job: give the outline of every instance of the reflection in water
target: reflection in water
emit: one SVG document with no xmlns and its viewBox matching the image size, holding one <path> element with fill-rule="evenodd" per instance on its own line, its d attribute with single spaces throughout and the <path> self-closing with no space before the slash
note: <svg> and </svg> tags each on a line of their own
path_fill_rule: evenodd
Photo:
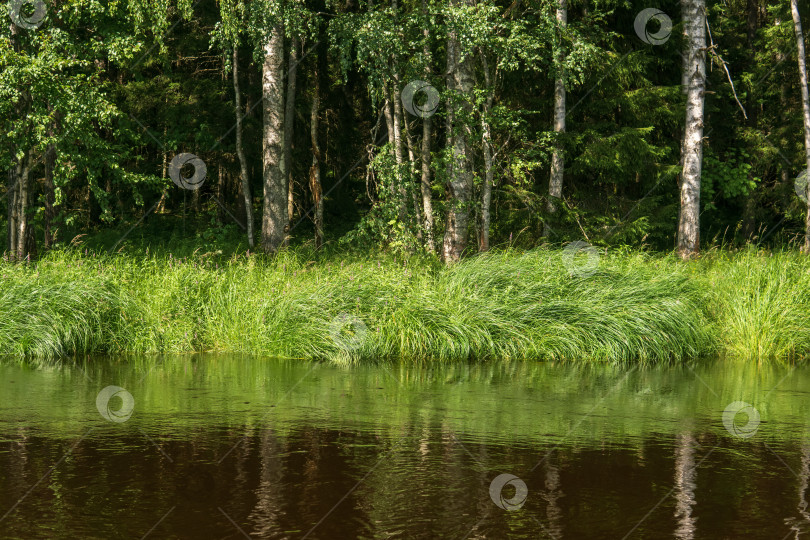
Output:
<svg viewBox="0 0 810 540">
<path fill-rule="evenodd" d="M 810 479 L 810 446 L 804 443 L 801 447 L 801 465 L 799 473 L 798 502 L 797 508 L 800 516 L 800 518 L 793 517 L 785 519 L 785 523 L 790 526 L 792 532 L 796 533 L 794 539 L 799 539 L 802 532 L 807 529 L 810 522 L 810 512 L 807 511 L 808 503 L 806 497 L 808 486 Z"/>
<path fill-rule="evenodd" d="M 545 531 L 552 540 L 559 540 L 562 536 L 562 511 L 558 504 L 558 500 L 564 496 L 561 487 L 559 467 L 551 462 L 556 458 L 550 457 L 546 460 L 545 467 L 545 490 L 543 493 L 543 498 L 546 502 L 546 516 L 548 523 Z"/>
<path fill-rule="evenodd" d="M 696 528 L 695 523 L 696 519 L 692 515 L 692 510 L 696 503 L 695 494 L 697 471 L 695 465 L 695 447 L 697 443 L 691 431 L 676 435 L 675 478 L 675 489 L 674 496 L 676 500 L 675 517 L 677 521 L 677 528 L 675 532 L 675 537 L 680 540 L 693 540 Z"/>
<path fill-rule="evenodd" d="M 263 538 L 268 538 L 271 532 L 279 530 L 282 508 L 282 463 L 278 456 L 283 455 L 284 450 L 273 430 L 267 430 L 261 438 L 260 447 L 261 463 L 259 475 L 259 484 L 256 490 L 256 503 L 250 515 L 250 522 L 254 524 L 253 534 Z M 247 480 L 248 476 L 240 474 L 242 481 Z M 242 460 L 240 459 L 240 473 L 242 473 Z"/>
<path fill-rule="evenodd" d="M 80 368 L 63 365 L 45 369 L 0 364 L 0 538 L 143 538 L 228 538 L 326 538 L 622 538 L 633 526 L 631 538 L 733 538 L 799 537 L 810 529 L 807 493 L 810 480 L 810 446 L 801 446 L 809 417 L 806 388 L 810 387 L 810 369 L 799 367 L 787 374 L 785 369 L 724 365 L 661 366 L 628 371 L 625 367 L 540 363 L 367 366 L 350 369 L 264 359 L 217 356 L 168 357 L 157 369 L 149 361 L 92 361 Z M 767 403 L 768 419 L 750 440 L 731 437 L 719 417 L 727 404 L 741 398 Z M 99 391 L 112 383 L 128 390 L 135 400 L 134 414 L 125 423 L 108 422 L 101 417 L 94 401 Z M 487 490 L 493 478 L 507 471 L 526 483 L 529 495 L 521 509 L 509 512 L 494 505 Z M 783 464 L 797 462 L 801 459 L 797 517 L 784 521 L 785 508 L 797 508 L 796 479 Z M 698 442 L 712 447 L 698 476 L 696 466 Z"/>
</svg>

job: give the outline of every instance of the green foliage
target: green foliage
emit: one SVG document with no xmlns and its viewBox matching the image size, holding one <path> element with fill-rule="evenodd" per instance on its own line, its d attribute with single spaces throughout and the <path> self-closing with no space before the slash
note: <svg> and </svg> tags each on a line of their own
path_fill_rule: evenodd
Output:
<svg viewBox="0 0 810 540">
<path fill-rule="evenodd" d="M 721 161 L 713 153 L 707 152 L 704 156 L 704 166 L 701 184 L 701 193 L 704 203 L 704 209 L 716 209 L 717 198 L 727 199 L 750 196 L 761 180 L 760 178 L 752 178 L 752 167 L 749 163 L 750 157 L 744 150 L 736 149 L 730 149 Z"/>
<path fill-rule="evenodd" d="M 32 166 L 29 208 L 35 237 L 42 239 L 46 222 L 61 235 L 107 231 L 136 223 L 161 193 L 169 193 L 160 211 L 179 216 L 182 204 L 167 174 L 167 164 L 176 152 L 196 152 L 208 165 L 209 178 L 200 196 L 218 195 L 230 208 L 242 204 L 233 132 L 232 50 L 242 57 L 243 137 L 254 204 L 260 200 L 262 169 L 261 65 L 268 32 L 283 26 L 287 52 L 294 37 L 302 41 L 294 121 L 292 168 L 296 220 L 306 215 L 311 196 L 308 180 L 310 162 L 309 105 L 316 70 L 321 94 L 321 138 L 327 237 L 351 231 L 342 244 L 406 252 L 424 249 L 412 196 L 419 188 L 417 175 L 397 170 L 380 149 L 383 104 L 399 101 L 403 87 L 415 79 L 427 80 L 442 98 L 432 122 L 432 192 L 438 238 L 447 208 L 447 137 L 445 121 L 455 108 L 454 130 L 470 135 L 469 155 L 475 176 L 470 239 L 480 223 L 484 158 L 481 123 L 488 123 L 494 155 L 491 244 L 517 243 L 524 247 L 585 237 L 600 245 L 642 245 L 667 250 L 672 246 L 677 217 L 683 108 L 678 4 L 672 0 L 657 3 L 676 24 L 670 39 L 659 45 L 647 45 L 634 33 L 634 18 L 646 4 L 637 2 L 570 3 L 565 28 L 556 21 L 557 1 L 521 2 L 485 0 L 472 3 L 439 1 L 225 0 L 217 3 L 159 0 L 105 3 L 77 0 L 49 5 L 47 19 L 39 29 L 12 32 L 10 24 L 0 26 L 0 170 L 27 155 Z M 716 53 L 726 61 L 734 88 L 716 56 L 708 73 L 705 127 L 701 238 L 734 235 L 737 242 L 754 238 L 756 229 L 770 245 L 784 244 L 803 232 L 805 208 L 787 186 L 804 166 L 800 95 L 794 61 L 795 40 L 788 4 L 766 0 L 753 20 L 746 2 L 710 2 L 706 10 Z M 472 68 L 472 95 L 463 95 L 447 87 L 447 40 L 453 32 Z M 546 198 L 552 151 L 562 146 L 565 168 L 561 209 L 551 215 Z M 402 145 L 406 163 L 419 167 L 423 119 L 404 114 L 412 146 Z M 555 81 L 559 76 L 566 88 L 566 133 L 558 134 L 551 128 Z M 216 224 L 201 247 L 207 249 L 235 233 Z M 44 181 L 46 157 L 54 156 L 53 189 Z M 310 231 L 304 226 L 292 231 L 293 241 L 301 241 Z M 8 4 L 1 5 L 0 16 L 8 17 Z"/>
<path fill-rule="evenodd" d="M 412 184 L 408 177 L 407 168 L 399 169 L 392 155 L 392 145 L 385 145 L 375 157 L 370 166 L 370 174 L 374 181 L 373 190 L 376 196 L 371 208 L 361 219 L 358 225 L 339 241 L 343 245 L 369 249 L 384 249 L 396 253 L 412 252 L 420 244 L 417 238 L 421 228 L 412 218 L 413 208 L 411 192 Z"/>
</svg>

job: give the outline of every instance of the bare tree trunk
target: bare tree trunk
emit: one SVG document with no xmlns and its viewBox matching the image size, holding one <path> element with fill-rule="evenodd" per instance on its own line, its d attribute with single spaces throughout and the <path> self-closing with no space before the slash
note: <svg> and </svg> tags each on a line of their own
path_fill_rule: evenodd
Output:
<svg viewBox="0 0 810 540">
<path fill-rule="evenodd" d="M 28 236 L 30 234 L 27 211 L 28 206 L 30 183 L 28 164 L 28 160 L 27 155 L 17 163 L 17 174 L 16 197 L 17 207 L 15 212 L 16 218 L 15 224 L 16 231 L 15 235 L 16 243 L 12 250 L 17 260 L 24 260 L 28 254 L 27 250 Z"/>
<path fill-rule="evenodd" d="M 492 108 L 495 91 L 486 52 L 482 51 L 481 56 L 486 87 L 488 94 L 484 105 L 481 119 L 482 131 L 482 145 L 485 171 L 482 189 L 482 202 L 479 232 L 479 251 L 484 252 L 489 250 L 490 212 L 494 173 L 489 115 Z"/>
<path fill-rule="evenodd" d="M 566 91 L 562 71 L 565 58 L 565 53 L 562 42 L 563 38 L 562 33 L 567 24 L 567 0 L 558 0 L 558 5 L 556 13 L 556 19 L 560 29 L 560 42 L 557 57 L 557 69 L 561 71 L 555 80 L 554 109 L 554 128 L 557 138 L 552 156 L 549 185 L 549 197 L 547 203 L 547 211 L 549 215 L 555 214 L 557 210 L 556 200 L 561 199 L 564 174 L 564 161 L 563 150 L 559 135 L 565 132 L 566 110 Z M 548 237 L 551 231 L 546 222 L 544 229 L 543 237 Z"/>
<path fill-rule="evenodd" d="M 238 77 L 238 43 L 233 43 L 233 83 L 235 95 L 236 119 L 236 150 L 240 164 L 241 174 L 241 181 L 246 213 L 246 225 L 249 248 L 254 248 L 253 215 L 253 208 L 250 184 L 247 168 L 247 161 L 244 152 L 242 138 L 242 109 L 241 96 Z"/>
<path fill-rule="evenodd" d="M 263 180 L 264 187 L 261 240 L 263 250 L 267 253 L 275 253 L 285 242 L 285 229 L 288 225 L 287 206 L 287 182 L 283 148 L 284 100 L 283 77 L 284 35 L 282 26 L 278 25 L 271 30 L 264 47 L 264 55 L 262 79 L 263 105 Z"/>
<path fill-rule="evenodd" d="M 421 152 L 421 179 L 420 184 L 422 200 L 424 225 L 427 249 L 431 253 L 435 253 L 436 249 L 434 237 L 434 221 L 432 205 L 431 180 L 431 153 L 432 121 L 430 117 L 423 118 L 423 134 Z"/>
<path fill-rule="evenodd" d="M 397 167 L 397 179 L 399 183 L 398 189 L 400 202 L 399 211 L 399 219 L 404 225 L 407 219 L 407 190 L 411 180 L 403 178 L 404 169 L 403 140 L 402 134 L 403 124 L 402 106 L 400 93 L 401 91 L 399 74 L 396 57 L 392 57 L 391 62 L 391 72 L 393 76 L 393 86 L 390 90 L 389 94 L 393 108 L 393 124 L 394 148 Z M 392 0 L 392 7 L 395 13 L 394 17 L 398 20 L 398 0 Z"/>
<path fill-rule="evenodd" d="M 428 116 L 423 119 L 423 128 L 421 152 L 421 179 L 420 184 L 422 199 L 424 226 L 427 248 L 430 253 L 435 253 L 436 250 L 434 238 L 434 225 L 432 204 L 431 181 L 431 170 L 430 172 L 431 158 L 432 118 Z M 427 25 L 423 31 L 425 40 L 423 50 L 426 63 L 425 70 L 426 81 L 430 79 L 431 71 L 431 55 L 429 39 L 430 35 L 429 28 Z M 425 1 L 423 0 L 423 10 L 425 6 Z"/>
<path fill-rule="evenodd" d="M 791 9 L 797 42 L 797 51 L 803 110 L 803 118 L 805 137 L 806 163 L 806 170 L 810 175 L 810 98 L 808 94 L 808 86 L 804 40 L 799 10 L 798 9 L 798 0 L 791 0 Z M 810 254 L 810 199 L 808 199 L 808 207 L 806 215 L 806 225 L 805 240 L 803 250 L 804 253 Z M 805 191 L 810 195 L 810 181 Z"/>
<path fill-rule="evenodd" d="M 390 145 L 390 152 L 396 163 L 396 155 L 394 145 L 395 138 L 394 135 L 393 107 L 388 97 L 390 94 L 388 90 L 388 86 L 385 84 L 383 89 L 386 99 L 383 105 L 383 109 L 386 125 L 388 137 L 388 141 Z M 391 196 L 396 192 L 396 187 L 392 185 L 388 187 Z"/>
<path fill-rule="evenodd" d="M 397 189 L 399 196 L 399 220 L 404 223 L 407 218 L 407 192 L 406 185 L 407 181 L 403 178 L 404 160 L 402 149 L 402 118 L 401 101 L 399 97 L 398 78 L 396 74 L 394 76 L 394 87 L 390 89 L 389 95 L 392 108 L 392 139 L 394 155 L 396 163 L 396 177 L 398 184 Z"/>
<path fill-rule="evenodd" d="M 56 215 L 54 204 L 55 202 L 55 187 L 53 174 L 56 160 L 56 154 L 55 146 L 51 144 L 48 147 L 44 162 L 45 168 L 44 191 L 44 205 L 45 205 L 43 217 L 44 225 L 44 249 L 47 250 L 52 247 L 56 239 L 53 230 L 53 221 Z"/>
<path fill-rule="evenodd" d="M 407 190 L 410 194 L 413 204 L 415 217 L 417 225 L 417 238 L 421 245 L 423 241 L 422 218 L 422 214 L 416 191 L 413 185 L 413 181 L 416 171 L 415 166 L 416 162 L 415 145 L 411 134 L 411 130 L 408 122 L 403 117 L 403 124 L 409 159 L 408 164 L 408 173 Z"/>
<path fill-rule="evenodd" d="M 699 230 L 700 194 L 702 163 L 702 145 L 704 122 L 705 56 L 706 39 L 705 22 L 705 0 L 681 0 L 682 10 L 688 41 L 687 59 L 684 66 L 687 68 L 688 82 L 686 104 L 686 117 L 683 147 L 683 168 L 681 182 L 679 227 L 678 228 L 678 254 L 686 260 L 699 252 Z"/>
<path fill-rule="evenodd" d="M 26 247 L 29 233 L 27 209 L 28 205 L 29 175 L 30 150 L 23 148 L 22 157 L 17 157 L 20 149 L 12 147 L 10 153 L 12 161 L 8 174 L 7 194 L 8 200 L 8 218 L 7 229 L 9 257 L 13 260 L 23 260 L 27 254 Z M 28 112 L 30 101 L 28 89 L 21 89 L 14 107 L 18 120 L 24 122 Z M 21 52 L 21 47 L 18 37 L 20 30 L 15 23 L 10 23 L 11 44 L 14 51 Z"/>
<path fill-rule="evenodd" d="M 321 153 L 318 141 L 319 123 L 320 90 L 319 79 L 319 74 L 316 69 L 313 75 L 313 94 L 311 106 L 310 125 L 310 134 L 312 153 L 312 163 L 309 177 L 310 189 L 312 196 L 314 209 L 315 241 L 316 248 L 320 248 L 323 244 L 323 200 L 321 178 Z"/>
<path fill-rule="evenodd" d="M 446 66 L 445 75 L 447 92 L 445 124 L 445 143 L 444 148 L 449 149 L 453 147 L 453 133 L 454 113 L 453 109 L 454 105 L 452 95 L 454 89 L 454 85 L 452 73 L 455 69 L 456 55 L 456 47 L 454 41 L 447 39 Z M 447 183 L 453 175 L 453 168 L 454 164 L 452 159 L 446 159 L 445 172 Z"/>
<path fill-rule="evenodd" d="M 164 144 L 162 154 L 162 174 L 161 178 L 165 181 L 168 169 L 168 153 Z M 160 198 L 156 207 L 155 213 L 161 214 L 165 211 L 166 193 L 165 187 L 162 191 Z M 165 143 L 167 136 L 167 126 L 168 122 L 164 122 L 163 136 L 163 140 Z M 166 98 L 166 103 L 168 103 L 168 98 Z"/>
<path fill-rule="evenodd" d="M 448 182 L 450 201 L 447 217 L 442 255 L 444 261 L 450 263 L 460 260 L 467 243 L 471 197 L 473 184 L 470 141 L 472 133 L 468 124 L 472 111 L 473 72 L 470 54 L 463 55 L 456 33 L 452 30 L 448 36 L 448 45 L 454 52 L 453 68 L 450 73 L 455 91 L 461 95 L 460 111 L 464 114 L 454 114 L 452 154 L 452 173 Z M 466 4 L 470 5 L 471 0 L 463 0 Z"/>
<path fill-rule="evenodd" d="M 285 109 L 284 140 L 284 161 L 286 169 L 285 173 L 287 177 L 288 185 L 288 197 L 287 204 L 288 220 L 287 233 L 289 235 L 293 217 L 294 207 L 294 181 L 292 171 L 292 156 L 291 156 L 294 133 L 294 125 L 296 90 L 297 80 L 297 65 L 299 61 L 299 51 L 301 44 L 301 40 L 297 37 L 293 37 L 291 42 L 288 65 L 287 82 L 287 89 Z"/>
<path fill-rule="evenodd" d="M 15 259 L 17 247 L 16 234 L 17 230 L 16 225 L 17 216 L 16 212 L 17 208 L 17 170 L 16 165 L 12 164 L 8 171 L 7 180 L 7 247 L 8 253 L 10 258 Z"/>
<path fill-rule="evenodd" d="M 225 185 L 224 174 L 224 167 L 222 162 L 225 156 L 220 156 L 219 162 L 217 167 L 218 173 L 217 179 L 216 196 L 220 201 L 224 200 Z M 226 215 L 221 205 L 217 205 L 217 219 L 220 224 L 224 223 Z"/>
</svg>

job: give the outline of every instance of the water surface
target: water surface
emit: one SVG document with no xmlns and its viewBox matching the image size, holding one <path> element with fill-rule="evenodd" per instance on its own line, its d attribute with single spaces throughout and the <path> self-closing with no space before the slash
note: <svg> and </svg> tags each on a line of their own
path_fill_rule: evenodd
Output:
<svg viewBox="0 0 810 540">
<path fill-rule="evenodd" d="M 34 366 L 0 362 L 0 538 L 729 538 L 802 538 L 810 535 L 810 514 L 807 503 L 810 468 L 810 367 L 769 367 L 713 361 L 647 368 L 540 363 L 428 366 L 401 365 L 342 368 L 324 364 L 223 355 L 152 358 L 87 359 L 78 363 Z M 728 428 L 728 405 L 739 400 L 754 407 L 735 416 Z M 100 392 L 111 384 L 126 389 L 104 403 L 96 403 Z M 500 490 L 492 481 L 502 474 L 514 475 Z"/>
</svg>

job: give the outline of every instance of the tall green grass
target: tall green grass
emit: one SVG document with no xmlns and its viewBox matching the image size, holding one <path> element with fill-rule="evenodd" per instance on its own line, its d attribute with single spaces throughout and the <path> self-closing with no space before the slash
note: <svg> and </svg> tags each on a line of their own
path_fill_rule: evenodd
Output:
<svg viewBox="0 0 810 540">
<path fill-rule="evenodd" d="M 734 357 L 758 360 L 769 359 L 796 360 L 810 355 L 810 258 L 796 253 L 744 251 L 734 254 L 715 252 L 706 257 L 693 268 L 704 287 L 713 292 L 710 306 L 715 327 L 713 331 L 725 352 Z"/>
<path fill-rule="evenodd" d="M 802 255 L 716 252 L 697 262 L 683 263 L 670 256 L 655 256 L 632 252 L 603 255 L 595 274 L 578 277 L 568 273 L 558 249 L 540 249 L 529 252 L 500 252 L 474 257 L 447 269 L 432 259 L 404 259 L 381 255 L 319 255 L 294 249 L 272 258 L 245 254 L 226 259 L 210 254 L 178 259 L 169 254 L 100 255 L 73 250 L 53 252 L 33 265 L 0 264 L 0 355 L 49 358 L 79 353 L 226 351 L 345 362 L 397 359 L 438 361 L 554 359 L 657 362 L 721 353 L 748 358 L 792 360 L 810 354 L 810 265 Z"/>
</svg>

